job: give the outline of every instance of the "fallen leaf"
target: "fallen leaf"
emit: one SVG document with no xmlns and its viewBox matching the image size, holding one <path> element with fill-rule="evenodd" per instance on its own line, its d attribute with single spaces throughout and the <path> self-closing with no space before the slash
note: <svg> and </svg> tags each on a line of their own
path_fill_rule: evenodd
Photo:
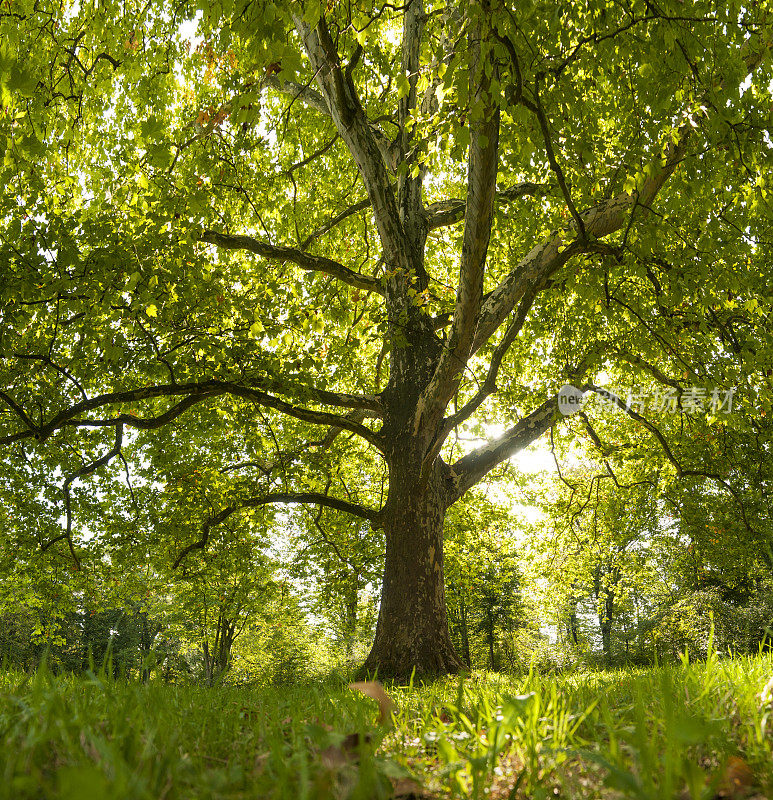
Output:
<svg viewBox="0 0 773 800">
<path fill-rule="evenodd" d="M 392 781 L 393 785 L 393 800 L 425 800 L 431 797 L 418 782 L 411 778 L 401 778 Z"/>
<path fill-rule="evenodd" d="M 333 770 L 337 770 L 351 762 L 352 758 L 341 748 L 332 745 L 321 751 L 319 755 L 320 762 L 326 769 Z"/>
<path fill-rule="evenodd" d="M 754 775 L 750 767 L 741 757 L 731 756 L 726 765 L 718 786 L 716 798 L 729 798 L 733 800 L 747 797 L 755 783 Z"/>
<path fill-rule="evenodd" d="M 377 722 L 382 725 L 389 725 L 391 712 L 396 710 L 396 705 L 386 692 L 381 684 L 376 681 L 365 681 L 363 682 L 356 682 L 349 684 L 349 688 L 360 692 L 377 701 L 379 708 L 379 714 Z"/>
</svg>

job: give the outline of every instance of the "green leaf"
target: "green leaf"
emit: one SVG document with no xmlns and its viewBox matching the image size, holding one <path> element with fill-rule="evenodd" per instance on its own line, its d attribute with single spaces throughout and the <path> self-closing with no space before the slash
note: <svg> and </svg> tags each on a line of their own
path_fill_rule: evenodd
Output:
<svg viewBox="0 0 773 800">
<path fill-rule="evenodd" d="M 405 73 L 399 73 L 396 77 L 396 83 L 398 91 L 397 93 L 398 99 L 405 97 L 409 93 L 410 89 L 410 81 Z"/>
</svg>

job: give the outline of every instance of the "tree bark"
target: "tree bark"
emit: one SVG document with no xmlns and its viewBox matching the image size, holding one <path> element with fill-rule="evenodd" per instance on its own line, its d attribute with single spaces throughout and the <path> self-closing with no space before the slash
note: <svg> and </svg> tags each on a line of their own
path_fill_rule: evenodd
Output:
<svg viewBox="0 0 773 800">
<path fill-rule="evenodd" d="M 495 661 L 494 638 L 494 620 L 490 608 L 487 612 L 486 629 L 489 653 L 489 668 L 494 672 L 497 668 Z"/>
<path fill-rule="evenodd" d="M 231 649 L 236 636 L 236 621 L 225 617 L 222 608 L 219 614 L 213 647 L 210 651 L 209 641 L 205 638 L 202 644 L 202 650 L 206 685 L 210 687 L 230 669 L 231 663 Z"/>
<path fill-rule="evenodd" d="M 361 671 L 385 678 L 407 679 L 412 675 L 423 679 L 465 670 L 465 666 L 455 652 L 451 641 L 446 610 L 443 563 L 443 528 L 447 499 L 440 461 L 424 485 L 420 479 L 421 460 L 418 456 L 421 449 L 418 442 L 402 441 L 393 448 L 388 501 L 383 519 L 386 542 L 385 565 L 381 601 L 374 643 Z"/>
<path fill-rule="evenodd" d="M 141 663 L 140 668 L 140 679 L 142 683 L 148 683 L 150 679 L 151 674 L 154 664 L 151 664 L 151 656 L 153 644 L 156 637 L 161 631 L 161 624 L 156 622 L 151 623 L 148 616 L 147 612 L 140 612 L 140 647 L 139 645 Z"/>
<path fill-rule="evenodd" d="M 603 576 L 599 566 L 595 579 L 595 593 L 599 606 L 598 619 L 602 642 L 602 650 L 605 667 L 612 667 L 612 630 L 613 622 L 616 584 L 619 577 L 619 569 L 615 567 Z"/>
<path fill-rule="evenodd" d="M 467 610 L 463 588 L 460 594 L 460 631 L 462 652 L 462 656 L 468 668 L 471 668 L 471 659 L 467 618 Z"/>
<path fill-rule="evenodd" d="M 349 661 L 353 661 L 357 627 L 359 576 L 355 571 L 346 572 L 344 590 L 344 631 L 346 654 Z"/>
</svg>

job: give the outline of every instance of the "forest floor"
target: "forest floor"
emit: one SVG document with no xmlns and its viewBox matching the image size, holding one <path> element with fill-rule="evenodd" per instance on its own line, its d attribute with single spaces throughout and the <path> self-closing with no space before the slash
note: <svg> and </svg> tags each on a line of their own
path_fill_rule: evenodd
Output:
<svg viewBox="0 0 773 800">
<path fill-rule="evenodd" d="M 386 686 L 327 682 L 290 687 L 226 686 L 210 689 L 187 685 L 139 684 L 94 675 L 58 678 L 43 670 L 32 676 L 0 673 L 0 798 L 55 798 L 65 800 L 182 800 L 246 798 L 338 799 L 417 798 L 634 798 L 652 800 L 699 798 L 773 798 L 773 703 L 770 698 L 773 657 L 735 658 L 711 656 L 707 662 L 650 669 L 511 678 L 487 673 L 418 687 Z"/>
</svg>

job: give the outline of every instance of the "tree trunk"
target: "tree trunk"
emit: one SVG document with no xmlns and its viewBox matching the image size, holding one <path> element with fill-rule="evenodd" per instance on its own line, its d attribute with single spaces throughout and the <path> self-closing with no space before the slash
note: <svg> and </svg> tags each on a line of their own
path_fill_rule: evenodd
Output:
<svg viewBox="0 0 773 800">
<path fill-rule="evenodd" d="M 494 620 L 490 609 L 487 613 L 486 629 L 489 652 L 489 667 L 492 671 L 496 671 L 494 644 Z"/>
<path fill-rule="evenodd" d="M 379 614 L 374 643 L 361 671 L 385 678 L 407 679 L 413 672 L 418 679 L 463 671 L 465 666 L 454 651 L 450 636 L 446 609 L 443 564 L 443 526 L 446 506 L 441 469 L 439 463 L 422 487 L 419 472 L 420 460 L 412 443 L 406 442 L 394 448 L 390 466 L 389 495 L 383 519 L 386 542 L 384 576 Z"/>
<path fill-rule="evenodd" d="M 218 618 L 214 643 L 212 650 L 210 650 L 208 639 L 204 639 L 202 646 L 206 685 L 212 687 L 231 667 L 231 649 L 236 636 L 236 621 L 225 617 L 221 607 Z"/>
<path fill-rule="evenodd" d="M 357 628 L 359 576 L 357 572 L 351 571 L 346 574 L 345 578 L 344 601 L 344 629 L 345 645 L 347 660 L 352 661 L 354 658 L 354 652 Z"/>
<path fill-rule="evenodd" d="M 567 609 L 566 624 L 567 640 L 571 640 L 575 649 L 579 647 L 579 622 L 577 614 L 578 599 L 574 596 L 570 596 Z"/>
<path fill-rule="evenodd" d="M 221 627 L 218 658 L 218 677 L 220 677 L 230 670 L 231 664 L 231 651 L 236 635 L 236 620 L 231 620 L 221 615 Z"/>
<path fill-rule="evenodd" d="M 208 641 L 204 640 L 202 648 L 204 669 L 205 685 L 210 688 L 213 684 L 213 660 L 210 655 L 209 645 Z"/>
<path fill-rule="evenodd" d="M 602 650 L 605 667 L 612 667 L 612 629 L 614 609 L 615 585 L 620 572 L 616 568 L 602 575 L 600 565 L 596 572 L 594 589 L 599 607 L 598 619 L 602 642 Z"/>
<path fill-rule="evenodd" d="M 142 683 L 148 683 L 150 678 L 153 667 L 157 665 L 152 657 L 152 648 L 156 637 L 160 632 L 162 627 L 160 623 L 150 622 L 147 612 L 140 612 L 140 656 L 141 660 L 140 673 L 140 679 Z"/>
<path fill-rule="evenodd" d="M 607 668 L 611 667 L 612 663 L 612 652 L 611 621 L 608 617 L 604 617 L 599 620 L 602 639 L 602 648 L 604 663 Z"/>
<path fill-rule="evenodd" d="M 460 592 L 460 630 L 462 650 L 462 656 L 468 668 L 471 668 L 471 659 L 467 618 L 467 612 L 463 586 Z"/>
<path fill-rule="evenodd" d="M 615 590 L 614 586 L 607 587 L 604 605 L 604 618 L 602 628 L 602 634 L 605 657 L 607 666 L 611 667 L 613 659 L 612 644 L 612 638 L 615 609 Z"/>
</svg>

